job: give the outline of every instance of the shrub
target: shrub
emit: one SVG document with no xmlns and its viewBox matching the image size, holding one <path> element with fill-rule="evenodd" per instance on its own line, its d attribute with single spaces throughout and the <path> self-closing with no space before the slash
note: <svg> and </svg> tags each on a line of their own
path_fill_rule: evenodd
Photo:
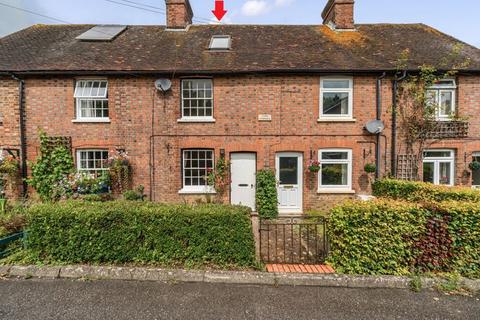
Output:
<svg viewBox="0 0 480 320">
<path fill-rule="evenodd" d="M 278 217 L 278 201 L 277 190 L 276 177 L 274 171 L 269 169 L 265 169 L 257 172 L 256 179 L 257 190 L 256 193 L 256 207 L 260 218 L 267 219 L 274 219 Z"/>
<path fill-rule="evenodd" d="M 329 261 L 337 271 L 342 273 L 383 275 L 388 274 L 400 275 L 407 274 L 414 260 L 413 243 L 423 234 L 426 221 L 426 212 L 417 205 L 384 200 L 386 201 L 354 202 L 348 202 L 332 210 L 328 225 L 328 232 L 330 240 L 330 248 Z"/>
<path fill-rule="evenodd" d="M 379 200 L 368 202 L 350 202 L 333 209 L 329 220 L 330 254 L 328 259 L 338 272 L 357 274 L 392 274 L 397 275 L 420 272 L 456 272 L 464 276 L 475 278 L 480 278 L 480 207 L 478 203 L 459 202 L 451 201 L 438 204 L 417 204 L 387 200 Z"/>
<path fill-rule="evenodd" d="M 188 266 L 251 267 L 255 265 L 255 250 L 248 208 L 235 206 L 207 205 L 197 206 L 175 205 L 167 205 L 121 201 L 105 203 L 87 203 L 75 201 L 69 201 L 63 203 L 38 205 L 31 207 L 28 211 L 29 232 L 27 245 L 33 257 L 41 257 L 41 262 L 82 263 L 126 263 L 155 264 L 179 266 Z"/>
<path fill-rule="evenodd" d="M 429 183 L 405 181 L 390 179 L 384 179 L 373 182 L 373 195 L 380 197 L 386 197 L 394 199 L 401 199 L 414 202 L 422 201 L 425 202 L 433 202 L 453 200 L 456 201 L 467 201 L 480 202 L 480 193 L 478 190 L 474 190 L 467 188 L 459 187 L 437 186 Z"/>
<path fill-rule="evenodd" d="M 74 171 L 74 165 L 73 158 L 70 151 L 65 146 L 60 144 L 52 147 L 49 142 L 49 138 L 45 133 L 41 133 L 40 136 L 40 156 L 32 166 L 32 177 L 27 181 L 38 193 L 43 201 L 57 200 L 57 199 L 63 197 L 65 192 L 63 187 L 65 184 L 66 177 Z"/>
<path fill-rule="evenodd" d="M 127 191 L 123 194 L 124 199 L 128 201 L 143 201 L 145 197 L 144 192 L 144 186 L 140 185 L 135 190 L 131 190 Z"/>
</svg>

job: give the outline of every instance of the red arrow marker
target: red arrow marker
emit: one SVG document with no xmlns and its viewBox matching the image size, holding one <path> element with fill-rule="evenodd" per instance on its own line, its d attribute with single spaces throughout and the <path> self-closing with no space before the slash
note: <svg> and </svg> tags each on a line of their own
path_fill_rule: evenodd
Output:
<svg viewBox="0 0 480 320">
<path fill-rule="evenodd" d="M 212 10 L 213 15 L 214 14 L 218 21 L 221 21 L 227 12 L 228 11 L 224 10 L 224 0 L 215 0 L 215 10 Z"/>
</svg>

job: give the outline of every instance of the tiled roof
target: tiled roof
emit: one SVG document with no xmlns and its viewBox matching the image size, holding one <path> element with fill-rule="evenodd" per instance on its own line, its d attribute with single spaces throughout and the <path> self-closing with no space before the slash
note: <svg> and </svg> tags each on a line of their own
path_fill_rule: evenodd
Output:
<svg viewBox="0 0 480 320">
<path fill-rule="evenodd" d="M 192 25 L 187 32 L 175 31 L 166 31 L 164 26 L 131 26 L 111 42 L 88 42 L 76 40 L 77 36 L 90 29 L 92 25 L 36 25 L 0 39 L 0 71 L 55 72 L 59 71 L 84 72 L 92 71 L 165 72 L 192 73 L 239 72 L 368 71 L 395 70 L 400 54 L 407 48 L 410 52 L 409 69 L 413 70 L 426 63 L 440 67 L 440 62 L 452 52 L 453 48 L 462 42 L 423 24 L 365 24 L 357 26 L 358 32 L 335 32 L 323 25 L 298 26 L 290 25 Z M 464 43 L 456 63 L 469 59 L 470 63 L 466 69 L 480 72 L 480 50 Z M 231 35 L 233 48 L 227 52 L 214 52 L 207 50 L 212 35 Z"/>
</svg>

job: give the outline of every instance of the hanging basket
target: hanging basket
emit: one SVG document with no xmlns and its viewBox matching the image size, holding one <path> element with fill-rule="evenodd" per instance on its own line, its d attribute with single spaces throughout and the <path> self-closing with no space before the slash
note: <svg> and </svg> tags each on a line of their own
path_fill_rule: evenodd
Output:
<svg viewBox="0 0 480 320">
<path fill-rule="evenodd" d="M 311 160 L 308 166 L 308 172 L 313 173 L 318 173 L 320 171 L 321 167 L 319 162 L 315 160 Z"/>
<path fill-rule="evenodd" d="M 475 171 L 480 170 L 480 162 L 476 161 L 472 161 L 469 165 L 470 170 Z"/>
</svg>

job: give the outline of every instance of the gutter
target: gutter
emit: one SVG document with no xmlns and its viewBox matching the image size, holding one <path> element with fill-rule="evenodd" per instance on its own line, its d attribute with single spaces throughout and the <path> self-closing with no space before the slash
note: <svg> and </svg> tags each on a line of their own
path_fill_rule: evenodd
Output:
<svg viewBox="0 0 480 320">
<path fill-rule="evenodd" d="M 352 74 L 377 74 L 383 70 L 362 69 L 353 70 L 337 69 L 312 69 L 274 69 L 252 70 L 234 70 L 230 71 L 226 70 L 124 70 L 74 70 L 70 71 L 54 70 L 40 70 L 36 71 L 30 70 L 16 71 L 0 71 L 0 75 L 10 75 L 14 72 L 19 76 L 66 75 L 66 76 L 83 75 L 105 75 L 130 76 L 134 75 L 169 76 L 173 74 L 181 76 L 204 75 L 217 75 L 266 74 Z M 459 74 L 479 74 L 480 70 L 458 70 Z M 413 73 L 419 72 L 418 68 L 406 71 Z M 396 70 L 388 70 L 387 72 L 392 75 L 396 73 Z M 440 72 L 449 71 L 447 70 L 437 70 Z"/>
<path fill-rule="evenodd" d="M 388 75 L 385 71 L 381 76 L 377 78 L 376 89 L 376 118 L 377 120 L 381 120 L 382 116 L 382 98 L 381 94 L 382 80 Z M 375 176 L 376 174 L 376 179 L 379 179 L 381 175 L 381 132 L 379 132 L 376 136 L 376 171 Z"/>
<path fill-rule="evenodd" d="M 407 77 L 407 71 L 403 71 L 403 74 L 399 77 L 396 76 L 394 80 L 392 80 L 392 95 L 393 93 L 392 102 L 393 100 L 392 107 L 392 133 L 391 156 L 391 174 L 396 177 L 397 168 L 397 164 L 396 160 L 397 154 L 396 155 L 397 143 L 397 106 L 398 102 L 397 99 L 398 87 L 398 83 L 403 80 Z"/>
<path fill-rule="evenodd" d="M 28 188 L 26 178 L 27 180 L 27 157 L 26 134 L 25 117 L 24 96 L 25 80 L 18 78 L 15 74 L 11 73 L 11 78 L 19 82 L 19 106 L 18 104 L 19 113 L 20 140 L 21 162 L 22 189 L 22 197 L 25 198 L 27 194 L 27 190 Z"/>
</svg>

